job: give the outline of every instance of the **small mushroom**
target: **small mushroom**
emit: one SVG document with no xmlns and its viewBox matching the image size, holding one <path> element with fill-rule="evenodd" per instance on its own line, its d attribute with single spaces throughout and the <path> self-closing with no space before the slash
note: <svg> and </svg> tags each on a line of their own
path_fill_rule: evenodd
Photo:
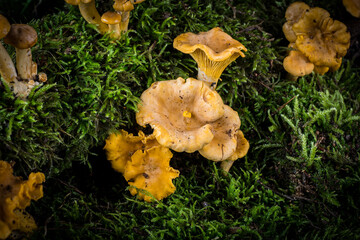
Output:
<svg viewBox="0 0 360 240">
<path fill-rule="evenodd" d="M 4 161 L 0 161 L 0 233 L 0 239 L 7 239 L 13 230 L 18 230 L 22 232 L 30 232 L 36 228 L 35 222 L 31 215 L 24 211 L 25 208 L 29 206 L 32 200 L 38 201 L 37 200 L 43 197 L 43 188 L 42 184 L 45 180 L 44 174 L 39 172 L 30 174 L 28 180 L 23 180 L 19 177 L 13 176 L 13 170 L 10 164 Z"/>
<path fill-rule="evenodd" d="M 108 32 L 108 25 L 102 22 L 101 23 L 101 18 L 99 13 L 96 8 L 95 1 L 96 0 L 64 0 L 69 4 L 74 5 L 78 5 L 79 7 L 80 12 L 83 17 L 88 23 L 93 24 L 96 26 L 98 31 L 102 34 L 104 34 Z"/>
<path fill-rule="evenodd" d="M 122 19 L 120 24 L 120 28 L 122 32 L 126 32 L 128 30 L 128 26 L 130 17 L 130 12 L 134 9 L 134 5 L 137 4 L 144 2 L 146 0 L 114 0 L 113 9 L 116 11 L 121 15 Z"/>
<path fill-rule="evenodd" d="M 143 199 L 148 202 L 152 202 L 153 198 L 147 194 L 139 190 L 144 190 L 151 194 L 155 199 L 160 200 L 172 194 L 177 189 L 171 181 L 179 176 L 179 171 L 169 166 L 170 160 L 173 155 L 168 148 L 160 146 L 156 146 L 149 149 L 136 151 L 131 157 L 131 161 L 125 166 L 124 176 L 130 186 L 135 186 L 129 189 L 132 196 L 137 194 L 139 199 Z"/>
<path fill-rule="evenodd" d="M 224 114 L 224 104 L 219 94 L 211 89 L 203 82 L 190 78 L 186 80 L 179 78 L 178 79 L 158 82 L 153 83 L 150 88 L 143 92 L 136 116 L 137 123 L 142 126 L 150 124 L 154 131 L 153 133 L 160 144 L 173 150 L 179 152 L 185 151 L 190 153 L 198 150 L 210 142 L 214 136 L 212 130 L 211 123 L 221 118 Z"/>
<path fill-rule="evenodd" d="M 120 22 L 121 24 L 121 15 L 116 12 L 108 11 L 102 15 L 101 20 L 103 23 L 108 24 L 108 31 L 110 34 L 110 38 L 115 39 L 119 39 L 121 35 Z"/>
<path fill-rule="evenodd" d="M 360 1 L 358 0 L 342 0 L 343 4 L 347 11 L 353 16 L 357 18 L 360 18 Z"/>
<path fill-rule="evenodd" d="M 6 50 L 0 42 L 0 73 L 9 86 L 13 86 L 16 81 L 17 83 L 17 78 L 16 80 L 17 75 L 15 67 L 13 62 L 11 58 Z M 2 15 L 0 15 L 0 39 L 2 39 L 9 33 L 11 26 L 7 19 Z"/>
<path fill-rule="evenodd" d="M 239 56 L 245 57 L 245 54 L 241 51 L 247 51 L 247 49 L 238 41 L 234 39 L 217 27 L 207 32 L 200 32 L 199 34 L 189 33 L 185 33 L 180 35 L 174 39 L 173 47 L 186 54 L 190 54 L 198 64 L 198 79 L 205 82 L 214 89 L 217 82 L 225 68 Z"/>
<path fill-rule="evenodd" d="M 12 24 L 9 32 L 4 39 L 4 42 L 11 45 L 15 47 L 16 51 L 16 66 L 18 74 L 21 79 L 26 80 L 30 79 L 33 75 L 34 65 L 32 58 L 31 48 L 36 44 L 37 40 L 37 34 L 34 28 L 26 24 Z"/>
</svg>

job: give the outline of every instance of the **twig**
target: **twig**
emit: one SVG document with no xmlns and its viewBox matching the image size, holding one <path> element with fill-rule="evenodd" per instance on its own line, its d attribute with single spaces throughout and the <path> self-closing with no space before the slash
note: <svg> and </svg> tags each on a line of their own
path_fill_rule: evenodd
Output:
<svg viewBox="0 0 360 240">
<path fill-rule="evenodd" d="M 288 101 L 277 109 L 278 113 L 280 111 L 293 100 L 296 96 L 293 97 Z"/>
</svg>

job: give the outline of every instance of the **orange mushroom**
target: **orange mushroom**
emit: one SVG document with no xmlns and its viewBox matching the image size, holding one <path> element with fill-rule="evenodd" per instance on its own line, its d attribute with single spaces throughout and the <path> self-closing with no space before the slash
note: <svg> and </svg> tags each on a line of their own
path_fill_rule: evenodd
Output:
<svg viewBox="0 0 360 240">
<path fill-rule="evenodd" d="M 133 136 L 133 134 L 130 134 L 124 130 L 120 130 L 120 133 L 114 133 L 110 134 L 106 140 L 106 144 L 104 147 L 105 151 L 106 149 L 107 159 L 111 162 L 113 169 L 121 173 L 124 173 L 125 167 L 128 161 L 130 161 L 132 155 L 138 150 L 142 149 L 144 150 L 159 145 L 154 136 L 155 135 L 146 136 L 141 130 L 137 136 Z"/>
<path fill-rule="evenodd" d="M 207 32 L 200 32 L 199 34 L 189 33 L 185 33 L 180 35 L 174 39 L 173 47 L 186 54 L 190 54 L 198 64 L 198 79 L 205 82 L 213 88 L 216 86 L 217 82 L 225 68 L 239 56 L 245 57 L 245 54 L 241 51 L 247 51 L 247 48 L 238 41 L 232 38 L 218 27 L 216 27 Z"/>
<path fill-rule="evenodd" d="M 136 151 L 131 157 L 131 161 L 125 166 L 124 177 L 132 188 L 130 188 L 130 193 L 134 195 L 138 194 L 138 198 L 150 202 L 153 200 L 152 195 L 155 199 L 160 200 L 172 194 L 177 189 L 172 182 L 173 179 L 179 176 L 179 171 L 169 166 L 170 160 L 173 155 L 169 149 L 161 146 L 157 146 L 143 151 L 141 150 Z M 147 191 L 145 192 L 141 191 L 142 190 Z M 150 195 L 146 193 L 147 192 L 151 194 Z"/>
<path fill-rule="evenodd" d="M 31 200 L 39 200 L 43 195 L 43 189 L 42 184 L 45 180 L 45 177 L 43 173 L 31 173 L 28 180 L 23 180 L 19 177 L 13 176 L 13 170 L 10 164 L 4 161 L 0 161 L 0 239 L 5 239 L 10 235 L 13 230 L 18 230 L 26 233 L 30 232 L 36 228 L 36 225 L 34 220 L 24 209 L 30 205 Z"/>
<path fill-rule="evenodd" d="M 287 21 L 283 26 L 283 31 L 285 35 L 285 36 L 289 42 L 295 42 L 296 40 L 296 35 L 292 29 L 293 24 L 297 22 L 303 16 L 306 11 L 310 10 L 310 7 L 306 4 L 302 2 L 295 2 L 291 4 L 290 4 L 285 13 L 285 17 Z"/>
<path fill-rule="evenodd" d="M 292 50 L 289 54 L 284 60 L 283 65 L 285 69 L 289 74 L 289 79 L 295 81 L 298 77 L 303 76 L 304 76 L 311 73 L 314 69 L 314 64 L 309 61 L 307 57 L 300 52 L 296 50 Z"/>
<path fill-rule="evenodd" d="M 137 123 L 142 126 L 150 124 L 154 130 L 153 134 L 161 145 L 172 149 L 178 152 L 193 152 L 198 150 L 210 142 L 214 136 L 212 130 L 211 123 L 221 118 L 224 114 L 224 104 L 219 94 L 208 87 L 204 82 L 190 78 L 186 80 L 179 78 L 178 79 L 158 82 L 153 83 L 151 87 L 143 92 L 136 116 Z"/>
</svg>

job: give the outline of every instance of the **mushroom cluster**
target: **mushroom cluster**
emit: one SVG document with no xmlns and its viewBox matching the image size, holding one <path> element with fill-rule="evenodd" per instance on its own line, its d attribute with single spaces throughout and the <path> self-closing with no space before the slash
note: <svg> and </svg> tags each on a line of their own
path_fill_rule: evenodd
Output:
<svg viewBox="0 0 360 240">
<path fill-rule="evenodd" d="M 290 74 L 292 79 L 296 80 L 298 76 L 303 76 L 313 71 L 322 75 L 329 71 L 335 71 L 340 67 L 343 57 L 345 56 L 350 45 L 350 34 L 344 24 L 331 18 L 329 13 L 325 10 L 317 7 L 311 8 L 306 4 L 302 2 L 294 2 L 286 9 L 285 17 L 287 21 L 283 26 L 283 31 L 286 38 L 290 43 L 288 47 L 292 49 L 289 54 L 284 60 L 284 69 Z"/>
<path fill-rule="evenodd" d="M 133 196 L 137 194 L 139 199 L 143 199 L 148 202 L 152 201 L 153 197 L 158 200 L 160 200 L 172 194 L 176 189 L 171 180 L 179 176 L 179 172 L 171 167 L 169 165 L 172 154 L 169 149 L 160 145 L 153 135 L 146 136 L 141 130 L 137 136 L 133 136 L 133 134 L 128 134 L 126 131 L 122 130 L 120 132 L 111 134 L 106 141 L 105 149 L 107 154 L 107 158 L 111 163 L 113 168 L 122 174 L 132 188 L 130 188 L 130 192 Z"/>
<path fill-rule="evenodd" d="M 43 197 L 43 188 L 42 184 L 45 180 L 44 174 L 40 172 L 30 174 L 28 180 L 23 180 L 19 177 L 13 176 L 13 170 L 10 164 L 7 162 L 0 160 L 0 239 L 5 239 L 10 236 L 11 232 L 15 230 L 27 233 L 35 229 L 36 225 L 34 219 L 24 209 L 30 205 L 31 200 L 37 200 Z"/>
<path fill-rule="evenodd" d="M 154 132 L 147 137 L 141 130 L 136 137 L 123 130 L 118 134 L 111 134 L 106 141 L 105 149 L 107 153 L 107 158 L 115 170 L 122 173 L 129 184 L 136 187 L 131 189 L 131 193 L 146 201 L 151 201 L 153 197 L 159 200 L 172 194 L 176 189 L 171 180 L 179 176 L 179 172 L 168 165 L 172 156 L 171 151 L 192 153 L 197 151 L 204 157 L 212 161 L 221 162 L 221 167 L 225 173 L 229 171 L 234 161 L 245 156 L 249 149 L 249 143 L 240 129 L 241 122 L 238 113 L 224 103 L 221 97 L 214 89 L 221 74 L 228 64 L 233 61 L 239 56 L 245 56 L 242 50 L 246 51 L 245 47 L 239 42 L 233 39 L 219 28 L 214 28 L 208 32 L 199 34 L 185 33 L 176 38 L 174 42 L 174 47 L 186 53 L 190 53 L 197 62 L 199 69 L 198 80 L 193 78 L 184 79 L 180 77 L 174 80 L 161 81 L 153 83 L 149 88 L 142 93 L 136 116 L 137 123 L 143 127 L 150 125 Z M 148 194 L 140 191 L 145 190 Z"/>
<path fill-rule="evenodd" d="M 122 33 L 127 31 L 130 17 L 130 12 L 134 9 L 134 5 L 141 3 L 146 0 L 114 0 L 113 7 L 115 11 L 106 11 L 101 17 L 96 8 L 95 0 L 64 0 L 69 4 L 73 5 L 78 6 L 81 14 L 88 23 L 95 25 L 100 34 L 104 34 L 108 33 L 112 39 L 120 39 Z"/>
<path fill-rule="evenodd" d="M 0 74 L 8 85 L 13 88 L 15 94 L 21 98 L 26 98 L 33 87 L 47 81 L 46 73 L 37 73 L 37 65 L 32 59 L 31 47 L 35 45 L 37 41 L 37 34 L 34 28 L 26 24 L 10 24 L 4 16 L 0 15 L 0 39 L 3 39 L 4 43 L 11 45 L 16 48 L 16 70 L 12 60 L 8 53 L 0 42 Z"/>
</svg>

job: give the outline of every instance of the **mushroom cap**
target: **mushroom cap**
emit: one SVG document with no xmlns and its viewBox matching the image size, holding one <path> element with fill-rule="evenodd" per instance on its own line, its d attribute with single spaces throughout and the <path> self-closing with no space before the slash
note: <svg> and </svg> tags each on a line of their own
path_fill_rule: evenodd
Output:
<svg viewBox="0 0 360 240">
<path fill-rule="evenodd" d="M 225 112 L 223 116 L 215 122 L 211 123 L 211 127 L 214 137 L 210 143 L 206 145 L 201 149 L 199 151 L 200 154 L 206 158 L 213 161 L 221 161 L 226 160 L 231 157 L 234 153 L 236 149 L 237 143 L 236 137 L 236 133 L 240 127 L 241 122 L 238 113 L 228 106 L 224 105 Z"/>
<path fill-rule="evenodd" d="M 358 0 L 342 0 L 343 4 L 346 9 L 351 15 L 355 17 L 360 18 L 360 1 Z"/>
<path fill-rule="evenodd" d="M 315 65 L 322 66 L 326 66 L 333 70 L 338 69 L 340 60 L 346 53 L 350 45 L 350 34 L 344 24 L 336 20 L 331 19 L 329 14 L 326 10 L 319 8 L 313 8 L 303 14 L 305 15 L 296 23 L 295 22 L 292 28 L 297 36 L 295 43 L 298 50 L 303 54 Z"/>
<path fill-rule="evenodd" d="M 23 180 L 19 177 L 13 176 L 13 170 L 10 164 L 4 161 L 0 161 L 0 233 L 0 239 L 5 239 L 8 237 L 12 230 L 19 230 L 23 232 L 29 232 L 36 228 L 36 225 L 34 220 L 24 209 L 30 205 L 31 200 L 39 200 L 43 195 L 43 189 L 42 184 L 45 180 L 44 174 L 39 172 L 30 174 L 28 180 Z"/>
<path fill-rule="evenodd" d="M 291 4 L 290 4 L 285 13 L 285 16 L 286 20 L 292 23 L 294 23 L 298 21 L 303 15 L 306 10 L 310 10 L 310 7 L 306 4 L 303 2 L 295 2 Z"/>
<path fill-rule="evenodd" d="M 201 77 L 200 80 L 212 82 L 216 82 L 220 77 L 225 68 L 239 56 L 245 57 L 245 54 L 241 51 L 247 51 L 247 49 L 239 42 L 224 32 L 218 27 L 216 27 L 207 32 L 201 32 L 198 34 L 190 33 L 185 33 L 180 35 L 174 39 L 173 47 L 182 52 L 191 55 L 197 63 L 202 76 L 204 75 L 207 77 Z"/>
<path fill-rule="evenodd" d="M 13 46 L 16 48 L 21 49 L 25 49 L 30 48 L 36 44 L 37 40 L 37 34 L 34 28 L 26 24 L 12 24 L 10 30 L 8 34 L 4 39 L 4 42 Z"/>
<path fill-rule="evenodd" d="M 101 20 L 103 23 L 112 25 L 117 24 L 121 22 L 121 15 L 116 12 L 110 11 L 105 12 L 102 16 L 101 19 Z"/>
<path fill-rule="evenodd" d="M 66 3 L 73 5 L 79 5 L 80 4 L 80 0 L 65 0 Z"/>
<path fill-rule="evenodd" d="M 289 54 L 284 60 L 283 65 L 286 71 L 292 75 L 297 77 L 306 75 L 311 73 L 314 69 L 314 64 L 309 61 L 306 56 L 305 56 L 300 52 L 295 50 L 291 50 Z"/>
<path fill-rule="evenodd" d="M 189 77 L 186 81 L 181 78 L 174 80 L 162 81 L 153 83 L 150 88 L 143 92 L 136 116 L 137 123 L 142 126 L 149 124 L 154 130 L 154 134 L 158 142 L 162 145 L 170 148 L 178 152 L 186 151 L 187 152 L 193 152 L 200 149 L 211 141 L 213 137 L 210 123 L 215 121 L 222 117 L 224 113 L 224 104 L 219 94 L 211 89 L 203 82 Z"/>
<path fill-rule="evenodd" d="M 229 58 L 234 55 L 245 57 L 245 54 L 241 51 L 247 51 L 244 45 L 243 45 L 238 41 L 234 39 L 230 36 L 224 32 L 218 27 L 216 27 L 207 32 L 201 32 L 198 34 L 190 33 L 192 32 L 182 34 L 176 37 L 174 40 L 173 46 L 181 52 L 189 54 L 193 53 L 198 49 L 203 51 L 210 60 L 215 61 L 223 61 Z"/>
<path fill-rule="evenodd" d="M 142 149 L 147 149 L 159 145 L 154 136 L 155 135 L 146 136 L 141 130 L 137 136 L 133 136 L 133 134 L 130 134 L 124 130 L 120 130 L 120 132 L 110 134 L 106 141 L 104 148 L 106 151 L 107 159 L 111 162 L 113 169 L 121 173 L 123 173 L 125 169 L 126 164 L 130 161 L 131 157 L 137 150 Z"/>
<path fill-rule="evenodd" d="M 302 2 L 295 2 L 291 4 L 290 4 L 285 13 L 285 17 L 287 21 L 288 22 L 285 22 L 282 28 L 283 31 L 286 38 L 289 42 L 295 42 L 296 40 L 296 35 L 292 29 L 293 24 L 297 22 L 304 14 L 306 11 L 310 10 L 310 7 L 306 4 Z"/>
<path fill-rule="evenodd" d="M 142 192 L 138 191 L 139 188 L 150 193 L 155 199 L 160 200 L 172 194 L 177 189 L 172 182 L 173 179 L 179 176 L 179 171 L 169 166 L 170 160 L 173 155 L 169 149 L 161 146 L 157 146 L 144 151 L 140 150 L 136 151 L 131 157 L 131 161 L 125 166 L 124 176 L 130 185 L 137 188 L 130 188 L 130 193 L 133 195 L 138 194 L 138 198 L 143 199 L 148 202 L 153 201 L 152 197 Z"/>
<path fill-rule="evenodd" d="M 130 1 L 126 1 L 126 2 L 119 0 L 121 1 L 115 1 L 114 5 L 113 3 L 113 7 L 116 11 L 125 12 L 129 12 L 133 10 L 134 8 L 134 6 Z"/>
<path fill-rule="evenodd" d="M 11 27 L 10 23 L 8 22 L 7 18 L 0 14 L 0 39 L 4 38 L 9 32 Z"/>
<path fill-rule="evenodd" d="M 250 145 L 248 141 L 244 136 L 243 132 L 240 130 L 238 130 L 235 135 L 236 136 L 237 144 L 235 152 L 234 152 L 228 160 L 234 161 L 245 156 L 247 153 L 250 147 Z"/>
</svg>

